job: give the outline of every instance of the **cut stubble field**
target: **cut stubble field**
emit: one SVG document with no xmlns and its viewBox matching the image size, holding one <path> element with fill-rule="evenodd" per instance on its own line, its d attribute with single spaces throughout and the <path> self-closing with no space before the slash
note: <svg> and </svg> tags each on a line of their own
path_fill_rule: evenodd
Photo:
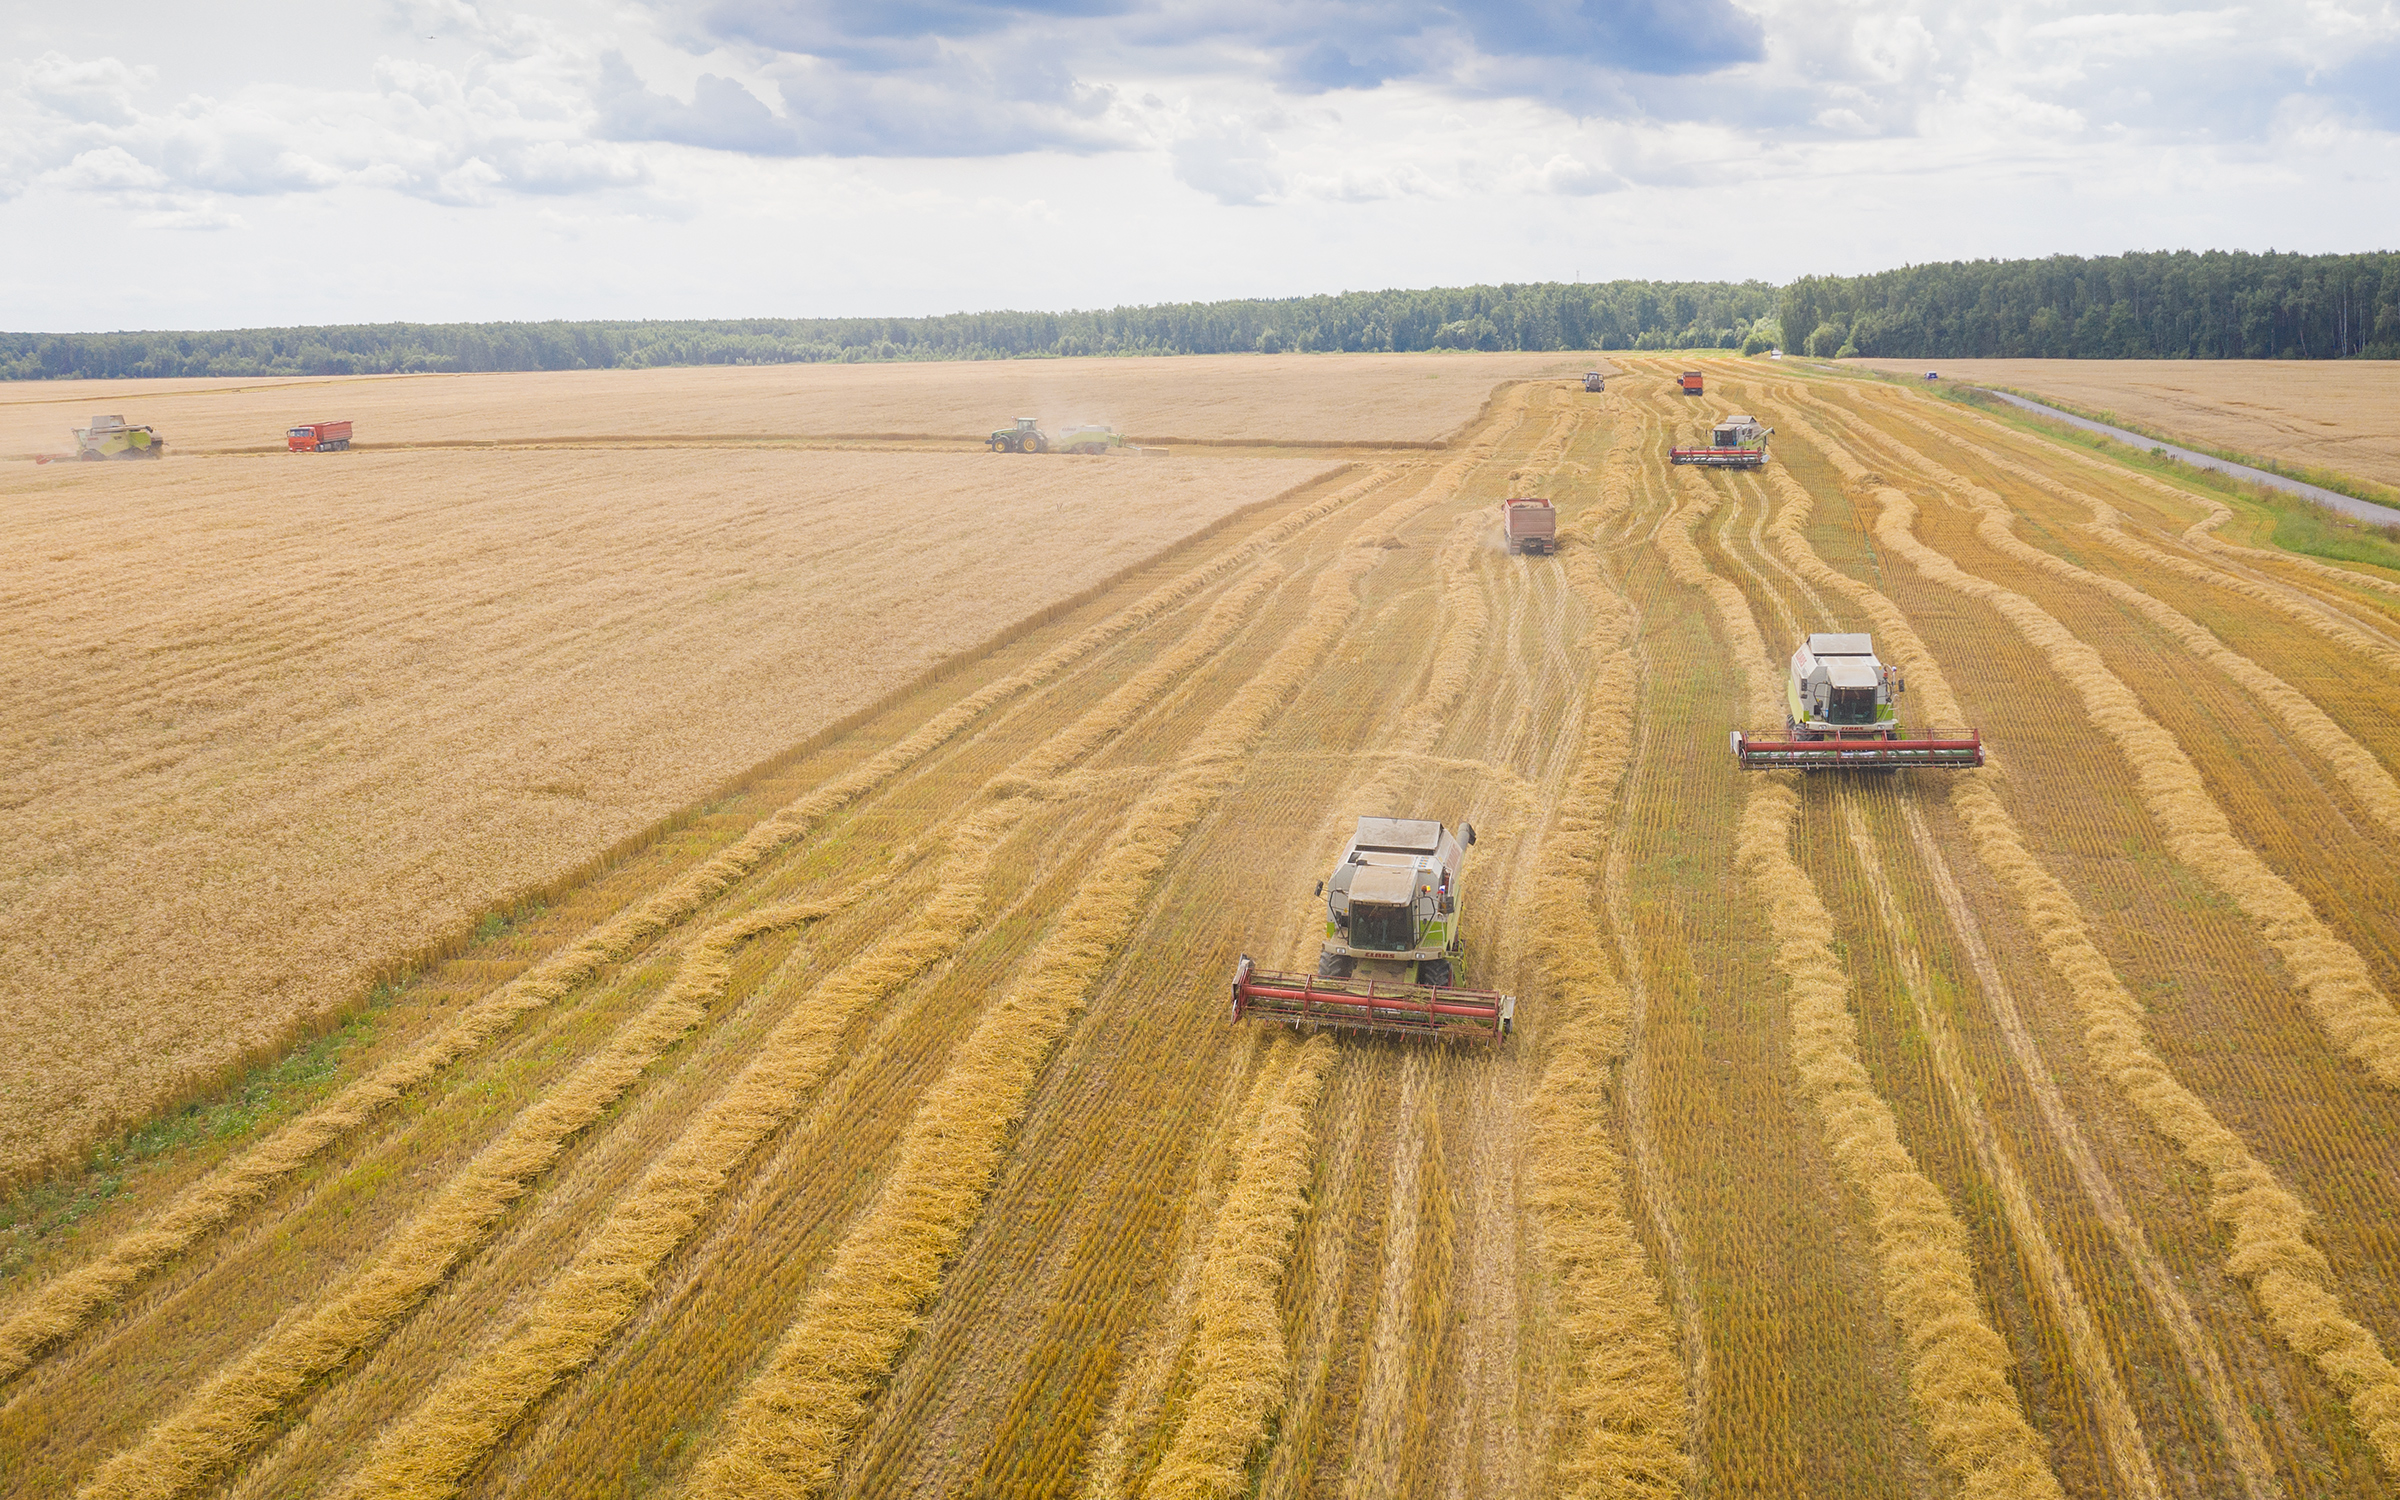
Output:
<svg viewBox="0 0 2400 1500">
<path fill-rule="evenodd" d="M 100 858 L 150 775 L 208 790 L 238 743 L 273 783 L 380 747 L 385 703 L 323 696 L 326 675 L 374 676 L 373 639 L 428 617 L 403 671 L 442 827 L 402 869 L 458 880 L 456 850 L 537 806 L 533 767 L 581 756 L 625 813 L 760 766 L 687 821 L 401 988 L 374 1041 L 288 1119 L 160 1166 L 0 1288 L 0 1485 L 16 1496 L 1143 1496 L 2383 1496 L 2400 1476 L 2400 1014 L 2398 581 L 2222 541 L 2215 499 L 1904 389 L 1707 356 L 1708 398 L 1674 393 L 1681 360 L 1619 356 L 1605 396 L 1559 379 L 1504 380 L 1412 446 L 1301 467 L 1245 457 L 974 463 L 921 454 L 367 454 L 418 498 L 337 544 L 271 512 L 122 554 L 163 600 L 262 554 L 290 560 L 226 614 L 291 632 L 286 650 L 192 662 L 158 651 L 194 601 L 113 635 L 45 680 L 94 742 L 26 806 L 86 796 L 78 858 Z M 1310 893 L 1358 814 L 1472 818 L 1465 977 L 1518 995 L 1517 1034 L 1490 1050 L 1230 1024 L 1223 991 L 1237 953 L 1305 966 L 1322 912 Z M 1772 715 L 1795 634 L 1871 629 L 1917 723 L 1979 727 L 1988 768 L 1851 778 L 1737 771 L 1724 734 Z M 951 546 L 901 555 L 791 522 L 751 488 L 769 473 L 861 518 L 939 491 Z M 1665 462 L 1724 410 L 1758 411 L 1777 431 L 1765 472 L 1697 472 Z M 1559 502 L 1561 551 L 1519 559 L 1496 545 L 1495 500 L 1530 491 Z M 601 461 L 676 500 L 598 509 L 571 481 Z M 1080 491 L 1117 477 L 1153 530 L 1096 532 Z M 782 720 L 847 671 L 867 711 Z M 858 591 L 916 600 L 919 618 L 872 632 Z M 143 715 L 172 691 L 193 695 L 189 743 Z M 240 706 L 290 701 L 324 719 L 310 737 Z M 184 475 L 279 460 L 160 464 L 158 505 Z M 324 858 L 282 880 L 318 892 L 344 877 Z M 548 824 L 561 850 L 606 832 Z"/>
</svg>

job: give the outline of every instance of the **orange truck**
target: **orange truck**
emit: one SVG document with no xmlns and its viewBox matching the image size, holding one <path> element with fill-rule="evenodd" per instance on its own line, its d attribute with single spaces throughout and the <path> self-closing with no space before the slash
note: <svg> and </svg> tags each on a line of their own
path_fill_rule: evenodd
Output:
<svg viewBox="0 0 2400 1500">
<path fill-rule="evenodd" d="M 352 422 L 346 421 L 323 422 L 293 427 L 287 431 L 288 450 L 294 452 L 321 452 L 346 450 L 351 446 Z"/>
<path fill-rule="evenodd" d="M 1678 383 L 1683 394 L 1696 396 L 1703 394 L 1703 373 L 1695 370 L 1683 372 Z"/>
</svg>

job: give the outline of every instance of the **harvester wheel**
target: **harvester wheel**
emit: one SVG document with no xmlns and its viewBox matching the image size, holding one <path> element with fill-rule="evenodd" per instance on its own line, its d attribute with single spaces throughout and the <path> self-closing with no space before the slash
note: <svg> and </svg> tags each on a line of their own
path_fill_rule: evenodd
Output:
<svg viewBox="0 0 2400 1500">
<path fill-rule="evenodd" d="M 81 461 L 104 461 L 106 456 L 96 450 L 86 450 L 80 452 L 78 456 Z"/>
<path fill-rule="evenodd" d="M 1423 986 L 1447 987 L 1452 984 L 1453 976 L 1451 963 L 1446 958 L 1421 962 L 1418 967 L 1417 982 Z"/>
<path fill-rule="evenodd" d="M 1337 978 L 1350 978 L 1355 970 L 1355 958 L 1351 956 L 1320 952 L 1316 971 L 1320 977 Z"/>
<path fill-rule="evenodd" d="M 1025 443 L 1025 451 L 1032 453 L 1043 453 L 1047 451 L 1047 443 L 1039 437 L 1029 437 Z"/>
</svg>

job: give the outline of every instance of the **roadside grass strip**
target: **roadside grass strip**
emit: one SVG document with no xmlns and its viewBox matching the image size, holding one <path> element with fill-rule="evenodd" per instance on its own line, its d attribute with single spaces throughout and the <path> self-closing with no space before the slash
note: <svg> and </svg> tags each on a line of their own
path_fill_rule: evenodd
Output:
<svg viewBox="0 0 2400 1500">
<path fill-rule="evenodd" d="M 2331 1286 L 2330 1266 L 2304 1232 L 2311 1213 L 2170 1070 L 2151 1043 L 2142 1009 L 2098 947 L 2075 898 L 2030 852 L 2017 825 L 1985 777 L 1954 777 L 1951 798 L 1982 863 L 2009 893 L 2082 1019 L 2084 1045 L 2118 1091 L 2210 1181 L 2210 1212 L 2232 1236 L 2227 1268 L 2248 1285 L 2274 1331 L 2318 1367 L 2344 1396 L 2388 1473 L 2400 1477 L 2400 1374 L 2370 1330 L 2349 1315 Z M 1937 720 L 1960 721 L 1959 705 L 1936 660 L 1898 609 L 1884 595 L 1829 567 L 1793 528 L 1780 533 L 1787 555 L 1805 574 L 1864 608 Z M 1914 511 L 1903 495 L 1868 482 L 1862 465 L 1820 442 L 1851 482 L 1883 501 L 1875 528 L 1880 543 L 1898 551 Z"/>
<path fill-rule="evenodd" d="M 1879 1280 L 1905 1346 L 1909 1387 L 1934 1455 L 1970 1500 L 2034 1500 L 2063 1494 L 2008 1375 L 2009 1352 L 1978 1304 L 1964 1229 L 1936 1186 L 1918 1170 L 1901 1140 L 1892 1110 L 1875 1092 L 1860 1056 L 1846 977 L 1825 939 L 1833 924 L 1812 883 L 1788 852 L 1799 803 L 1791 772 L 1759 774 L 1738 825 L 1736 862 L 1766 906 L 1778 966 L 1787 980 L 1795 1064 L 1804 1094 L 1821 1110 L 1827 1149 L 1841 1174 L 1870 1206 Z M 1747 680 L 1751 711 L 1764 719 L 1781 708 L 1771 685 L 1772 662 L 1741 590 L 1709 571 L 1689 533 L 1713 504 L 1702 485 L 1686 480 L 1695 497 L 1659 533 L 1671 573 L 1708 599 Z"/>
<path fill-rule="evenodd" d="M 1028 666 L 984 686 L 860 765 L 770 814 L 740 839 L 667 887 L 473 1005 L 415 1049 L 356 1082 L 184 1190 L 148 1222 L 114 1241 L 89 1263 L 60 1274 L 31 1292 L 0 1323 L 0 1387 L 91 1321 L 139 1282 L 268 1194 L 276 1185 L 443 1069 L 478 1050 L 531 1011 L 560 1002 L 641 944 L 679 924 L 831 815 L 882 787 L 996 707 L 1054 678 L 1087 656 L 1159 618 L 1230 572 L 1392 480 L 1399 471 L 1380 467 L 1056 647 Z"/>
</svg>

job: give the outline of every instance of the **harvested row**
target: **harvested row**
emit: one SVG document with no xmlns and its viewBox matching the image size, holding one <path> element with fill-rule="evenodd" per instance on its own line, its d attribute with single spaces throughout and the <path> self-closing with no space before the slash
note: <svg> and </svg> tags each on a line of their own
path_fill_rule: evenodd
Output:
<svg viewBox="0 0 2400 1500">
<path fill-rule="evenodd" d="M 1392 481 L 1395 470 L 1379 469 L 1282 519 L 1264 532 L 1063 643 L 1032 664 L 978 690 L 857 767 L 769 815 L 732 846 L 472 1007 L 412 1051 L 346 1088 L 178 1195 L 151 1222 L 114 1242 L 90 1263 L 52 1278 L 0 1323 L 0 1386 L 17 1375 L 145 1278 L 431 1078 L 498 1037 L 528 1013 L 557 1004 L 642 944 L 679 924 L 834 813 L 866 796 L 962 733 L 987 713 L 1169 611 L 1249 559 L 1264 555 L 1322 519 Z"/>
<path fill-rule="evenodd" d="M 2003 497 L 1945 468 L 1918 449 L 1893 444 L 1895 451 L 1907 462 L 1950 491 L 1970 497 L 1981 519 L 1977 532 L 1997 551 L 2056 576 L 2100 591 L 2146 617 L 2194 655 L 2242 686 L 2302 745 L 2323 758 L 2366 811 L 2392 833 L 2400 833 L 2400 785 L 2375 757 L 2290 684 L 2230 649 L 2209 630 L 2157 598 L 2115 577 L 2094 573 L 2017 538 L 2010 524 L 2013 514 Z M 2154 562 L 2164 556 L 2130 539 L 2118 528 L 2116 512 L 2096 497 L 2079 497 L 2096 512 L 2092 532 Z M 1993 461 L 2013 470 L 2022 468 L 1992 454 Z M 2400 653 L 2393 653 L 2393 665 L 2400 668 Z"/>
<path fill-rule="evenodd" d="M 1570 1370 L 1560 1396 L 1565 1436 L 1557 1473 L 1563 1495 L 1680 1494 L 1690 1465 L 1684 1450 L 1692 1422 L 1662 1292 L 1631 1222 L 1624 1162 L 1612 1140 L 1608 1078 L 1628 1052 L 1632 1014 L 1629 998 L 1602 958 L 1605 943 L 1590 898 L 1603 876 L 1609 820 L 1632 749 L 1629 715 L 1588 711 L 1581 760 L 1545 838 L 1532 919 L 1535 956 L 1556 1010 L 1543 1029 L 1555 1037 L 1532 1102 L 1533 1137 L 1527 1164 L 1526 1203 L 1542 1226 L 1561 1310 L 1559 1334 Z M 1633 703 L 1636 684 L 1629 608 L 1608 584 L 1587 541 L 1565 552 L 1568 577 L 1598 622 L 1588 643 L 1603 652 L 1590 692 L 1599 704 Z M 1596 533 L 1608 517 L 1605 509 L 1589 526 Z"/>
<path fill-rule="evenodd" d="M 2201 1330 L 2185 1296 L 2124 1205 L 2123 1198 L 2067 1108 L 2036 1041 L 1991 960 L 1939 847 L 1914 806 L 1904 809 L 1912 837 L 1964 947 L 2011 1058 L 2032 1095 L 2044 1128 L 2071 1166 L 2078 1183 L 2162 1323 L 2172 1335 L 2192 1387 L 2203 1393 L 2248 1495 L 2261 1500 L 2274 1489 L 2273 1471 L 2252 1417 L 2228 1378 L 2223 1358 Z M 1769 533 L 1795 578 L 1819 585 L 1864 608 L 1935 704 L 1934 713 L 1957 723 L 1960 711 L 1940 673 L 1909 626 L 1883 597 L 1827 565 L 1803 535 L 1815 500 L 1779 465 L 1768 476 L 1782 502 Z M 1983 806 L 1990 794 L 1981 777 L 1967 781 L 1965 795 Z"/>
<path fill-rule="evenodd" d="M 962 1046 L 952 1069 L 909 1130 L 899 1162 L 866 1220 L 841 1245 L 806 1307 L 726 1420 L 727 1436 L 702 1462 L 693 1482 L 699 1496 L 798 1496 L 819 1493 L 913 1322 L 916 1308 L 938 1287 L 943 1266 L 980 1205 L 1006 1134 L 1022 1108 L 1039 1063 L 1100 978 L 1160 868 L 1191 826 L 1235 778 L 1248 743 L 1355 607 L 1352 585 L 1379 557 L 1371 550 L 1355 549 L 1319 577 L 1306 621 L 1230 704 L 1218 711 L 1182 768 L 1139 803 L 1101 869 L 1083 885 L 1016 981 Z"/>
<path fill-rule="evenodd" d="M 1330 1040 L 1318 1036 L 1299 1046 L 1297 1063 L 1282 1080 L 1249 1140 L 1217 1226 L 1196 1297 L 1195 1386 L 1189 1409 L 1146 1493 L 1167 1500 L 1222 1500 L 1241 1492 L 1258 1438 L 1282 1407 L 1291 1369 L 1276 1298 L 1316 1147 L 1312 1115 L 1337 1053 Z"/>
<path fill-rule="evenodd" d="M 1980 1169 L 1998 1196 L 2018 1252 L 2063 1329 L 2074 1372 L 2097 1411 L 2101 1440 L 2119 1482 L 2129 1494 L 2158 1497 L 2165 1493 L 2146 1437 L 2089 1305 L 2066 1266 L 2026 1180 L 2006 1149 L 1962 1059 L 1963 1044 L 1946 1016 L 1931 1001 L 1931 985 L 1914 936 L 1884 870 L 1884 857 L 1858 807 L 1859 795 L 1844 788 L 1842 810 L 1845 828 L 1876 909 L 1876 916 L 1897 949 L 1912 1013 L 1926 1039 L 1926 1049 L 1954 1116 L 1962 1123 Z"/>
<path fill-rule="evenodd" d="M 1440 643 L 1422 689 L 1400 713 L 1382 768 L 1366 787 L 1352 790 L 1336 806 L 1386 806 L 1397 796 L 1399 781 L 1439 735 L 1454 704 L 1465 691 L 1489 622 L 1488 606 L 1473 577 L 1472 562 L 1488 523 L 1471 513 L 1455 522 L 1435 564 L 1441 591 Z M 1212 1346 L 1219 1333 L 1203 1318 L 1195 1327 L 1179 1318 L 1166 1332 L 1173 1338 L 1190 1331 L 1193 1391 L 1182 1404 L 1195 1414 L 1175 1433 L 1144 1494 L 1199 1494 L 1238 1475 L 1282 1404 L 1280 1388 L 1270 1404 L 1242 1398 L 1222 1412 L 1201 1405 L 1209 1381 L 1237 1358 Z M 1222 1301 L 1240 1295 L 1257 1307 L 1273 1309 L 1286 1270 L 1281 1260 L 1255 1254 L 1254 1237 L 1219 1233 L 1194 1275 Z M 1405 508 L 1413 513 L 1450 499 L 1492 455 L 1488 440 L 1434 475 L 1423 494 Z M 1249 1138 L 1236 1165 L 1237 1183 L 1274 1170 L 1284 1153 L 1283 1141 L 1261 1133 Z M 1571 410 L 1554 421 L 1545 446 L 1563 446 L 1562 430 L 1572 431 Z M 1311 847 L 1323 847 L 1338 835 L 1338 815 L 1317 832 Z M 1196 1421 L 1206 1433 L 1195 1450 L 1183 1434 Z M 1510 413 L 1522 413 L 1527 392 L 1511 392 Z M 1116 1452 L 1128 1441 L 1120 1427 L 1106 1440 Z M 1279 1366 L 1286 1361 L 1278 1329 L 1271 1357 Z M 1229 1333 L 1247 1341 L 1264 1335 Z M 1261 1152 L 1273 1160 L 1264 1164 L 1253 1159 Z M 1288 1250 L 1289 1235 L 1276 1242 Z"/>
<path fill-rule="evenodd" d="M 667 991 L 620 1031 L 608 1046 L 530 1110 L 396 1236 L 380 1256 L 304 1317 L 284 1327 L 204 1383 L 192 1399 L 152 1429 L 136 1447 L 110 1458 L 79 1493 L 94 1500 L 168 1500 L 215 1480 L 270 1436 L 277 1418 L 317 1382 L 389 1332 L 476 1246 L 566 1146 L 705 1015 L 723 991 L 732 949 L 766 933 L 821 920 L 882 886 L 871 880 L 843 899 L 765 912 L 709 933 Z"/>
<path fill-rule="evenodd" d="M 1979 1307 L 1957 1216 L 1901 1145 L 1892 1111 L 1875 1093 L 1858 1058 L 1856 1024 L 1847 1007 L 1848 983 L 1823 937 L 1832 925 L 1812 885 L 1788 851 L 1799 800 L 1787 774 L 1762 775 L 1749 794 L 1738 837 L 1737 862 L 1765 899 L 1786 983 L 1802 1087 L 1824 1112 L 1827 1148 L 1845 1175 L 1873 1206 L 1877 1252 L 1889 1307 L 1910 1348 L 1909 1384 L 1936 1454 L 1969 1496 L 2058 1495 L 2058 1483 L 2007 1379 L 2008 1353 Z M 1763 718 L 1777 711 L 1771 660 L 1740 591 L 1706 570 L 1689 532 L 1708 504 L 1704 492 L 1660 533 L 1670 566 L 1689 588 L 1704 593 L 1747 677 L 1751 712 Z"/>
<path fill-rule="evenodd" d="M 2093 650 L 2025 596 L 1965 572 L 1913 535 L 1914 501 L 1884 486 L 1876 491 L 1892 524 L 1876 528 L 1887 544 L 1935 582 L 1990 604 L 2050 659 L 2083 700 L 2088 717 L 2117 743 L 2134 772 L 2146 804 L 2179 859 L 2214 884 L 2249 914 L 2289 966 L 2311 1008 L 2334 1041 L 2387 1085 L 2400 1086 L 2400 1018 L 2355 949 L 2328 929 L 2305 900 L 2237 838 L 2182 747 L 2152 718 Z M 1839 450 L 1796 418 L 1789 418 L 1803 436 L 1832 455 Z M 1857 467 L 1846 454 L 1835 461 Z"/>
<path fill-rule="evenodd" d="M 2085 529 L 2104 543 L 2140 561 L 2265 604 L 2373 663 L 2400 672 L 2400 650 L 2292 585 L 2246 577 L 2223 566 L 2212 567 L 2150 545 L 2124 529 L 2121 516 L 2098 495 L 2066 485 L 2049 473 L 1979 445 L 1961 442 L 1969 452 L 2059 498 L 2091 507 L 2095 513 Z M 2284 564 L 2314 564 L 2303 554 L 2234 546 L 2215 537 L 2214 530 L 2233 517 L 2229 507 L 2207 495 L 2186 492 L 2122 470 L 2108 469 L 2103 472 L 2120 482 L 2138 480 L 2163 497 L 2206 508 L 2208 516 L 2185 531 L 2186 541 L 2224 557 L 2252 557 Z M 2315 565 L 2345 583 L 2400 591 L 2400 585 L 2364 573 Z M 2072 454 L 2073 450 L 2046 444 L 2053 451 Z"/>
<path fill-rule="evenodd" d="M 785 1119 L 832 1065 L 834 1046 L 851 1019 L 956 949 L 975 928 L 993 850 L 1025 810 L 1025 798 L 1058 794 L 1043 783 L 1089 753 L 1225 644 L 1281 574 L 1270 563 L 1223 595 L 1199 628 L 1081 719 L 1022 760 L 988 791 L 1002 800 L 966 818 L 951 834 L 952 851 L 913 925 L 822 985 L 765 1041 L 757 1058 L 593 1234 L 578 1261 L 557 1279 L 511 1338 L 438 1388 L 422 1407 L 389 1433 L 346 1490 L 354 1496 L 450 1494 L 464 1470 L 492 1447 L 527 1408 L 617 1331 L 649 1292 L 651 1272 L 690 1233 L 735 1164 Z"/>
<path fill-rule="evenodd" d="M 2248 1283 L 2275 1330 L 2317 1364 L 2344 1394 L 2387 1467 L 2400 1473 L 2400 1376 L 2371 1333 L 2342 1309 L 2323 1256 L 2304 1236 L 2309 1212 L 2199 1099 L 2175 1079 L 2148 1039 L 2141 1007 L 2094 941 L 2075 897 L 2030 853 L 2015 822 L 1985 779 L 1965 776 L 1953 790 L 1953 803 L 1974 841 L 1978 858 L 2009 892 L 2084 1021 L 2084 1044 L 2121 1092 L 2211 1183 L 2211 1210 L 2234 1234 L 2229 1268 Z M 1962 718 L 1942 670 L 1908 621 L 1883 595 L 1816 561 L 1795 530 L 1786 541 L 1787 554 L 1814 581 L 1840 592 L 1867 613 L 1937 717 Z M 1904 551 L 1911 506 L 1898 492 L 1879 487 L 1878 538 L 1893 551 Z"/>
</svg>

